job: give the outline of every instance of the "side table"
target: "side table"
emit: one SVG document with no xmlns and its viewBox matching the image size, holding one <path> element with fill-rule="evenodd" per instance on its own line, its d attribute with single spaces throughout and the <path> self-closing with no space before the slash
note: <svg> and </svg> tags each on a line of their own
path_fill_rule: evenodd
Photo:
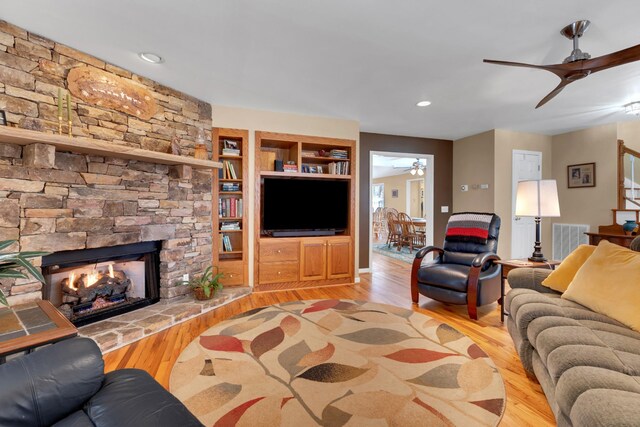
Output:
<svg viewBox="0 0 640 427">
<path fill-rule="evenodd" d="M 553 260 L 549 260 L 545 262 L 533 262 L 526 259 L 512 259 L 508 260 L 498 260 L 493 262 L 502 266 L 501 277 L 501 297 L 499 301 L 501 314 L 501 322 L 504 322 L 504 316 L 509 314 L 504 311 L 505 286 L 508 274 L 511 270 L 519 268 L 544 268 L 554 270 L 556 266 L 560 264 L 562 261 Z"/>
<path fill-rule="evenodd" d="M 4 362 L 7 355 L 23 351 L 31 352 L 34 348 L 76 336 L 78 332 L 76 327 L 48 301 L 37 301 L 37 302 L 9 308 L 0 308 L 0 364 Z"/>
</svg>

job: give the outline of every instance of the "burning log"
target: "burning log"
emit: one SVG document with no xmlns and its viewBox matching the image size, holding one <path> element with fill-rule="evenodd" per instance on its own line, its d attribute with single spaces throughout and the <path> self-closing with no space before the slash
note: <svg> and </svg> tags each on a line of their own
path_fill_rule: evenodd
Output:
<svg viewBox="0 0 640 427">
<path fill-rule="evenodd" d="M 61 281 L 62 290 L 64 294 L 63 299 L 69 303 L 85 303 L 94 301 L 99 297 L 103 299 L 116 295 L 123 295 L 130 289 L 131 282 L 122 271 L 114 271 L 110 264 L 108 273 L 95 271 L 89 274 L 83 273 L 77 278 L 74 273 Z"/>
</svg>

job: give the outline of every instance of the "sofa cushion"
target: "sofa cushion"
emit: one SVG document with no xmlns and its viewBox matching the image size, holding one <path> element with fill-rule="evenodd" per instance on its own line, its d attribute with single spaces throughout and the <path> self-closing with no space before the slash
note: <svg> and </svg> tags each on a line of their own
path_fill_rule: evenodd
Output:
<svg viewBox="0 0 640 427">
<path fill-rule="evenodd" d="M 168 392 L 146 372 L 138 369 L 122 369 L 106 374 L 103 386 L 85 405 L 84 409 L 96 427 L 153 426 L 177 426 L 186 427 L 203 425 L 172 395 Z"/>
<path fill-rule="evenodd" d="M 550 273 L 548 277 L 542 281 L 542 285 L 546 286 L 558 292 L 564 292 L 568 287 L 574 278 L 577 272 L 592 254 L 595 250 L 597 246 L 587 245 L 580 245 L 566 257 L 558 267 Z"/>
<path fill-rule="evenodd" d="M 623 323 L 636 331 L 640 331 L 640 277 L 640 253 L 628 249 L 603 240 L 577 273 L 572 282 L 562 297 L 585 306 L 594 311 L 608 316 Z"/>
</svg>

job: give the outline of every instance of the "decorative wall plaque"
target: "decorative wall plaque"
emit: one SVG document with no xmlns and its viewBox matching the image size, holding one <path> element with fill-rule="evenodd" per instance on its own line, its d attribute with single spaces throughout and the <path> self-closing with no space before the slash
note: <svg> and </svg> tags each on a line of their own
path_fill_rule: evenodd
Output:
<svg viewBox="0 0 640 427">
<path fill-rule="evenodd" d="M 143 120 L 148 120 L 155 115 L 158 106 L 150 91 L 141 85 L 131 80 L 91 67 L 78 67 L 70 70 L 67 78 L 68 88 L 73 95 L 90 104 L 115 110 L 135 116 Z"/>
</svg>

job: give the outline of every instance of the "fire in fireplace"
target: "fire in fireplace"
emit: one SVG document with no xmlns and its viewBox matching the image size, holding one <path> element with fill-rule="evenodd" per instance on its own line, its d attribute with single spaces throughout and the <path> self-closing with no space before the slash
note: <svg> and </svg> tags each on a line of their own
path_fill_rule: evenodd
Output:
<svg viewBox="0 0 640 427">
<path fill-rule="evenodd" d="M 160 242 L 146 242 L 144 243 L 105 248 L 74 251 L 58 252 L 43 258 L 43 271 L 46 281 L 43 297 L 49 300 L 75 324 L 79 326 L 129 311 L 158 301 L 158 290 L 159 264 L 158 255 Z"/>
</svg>

